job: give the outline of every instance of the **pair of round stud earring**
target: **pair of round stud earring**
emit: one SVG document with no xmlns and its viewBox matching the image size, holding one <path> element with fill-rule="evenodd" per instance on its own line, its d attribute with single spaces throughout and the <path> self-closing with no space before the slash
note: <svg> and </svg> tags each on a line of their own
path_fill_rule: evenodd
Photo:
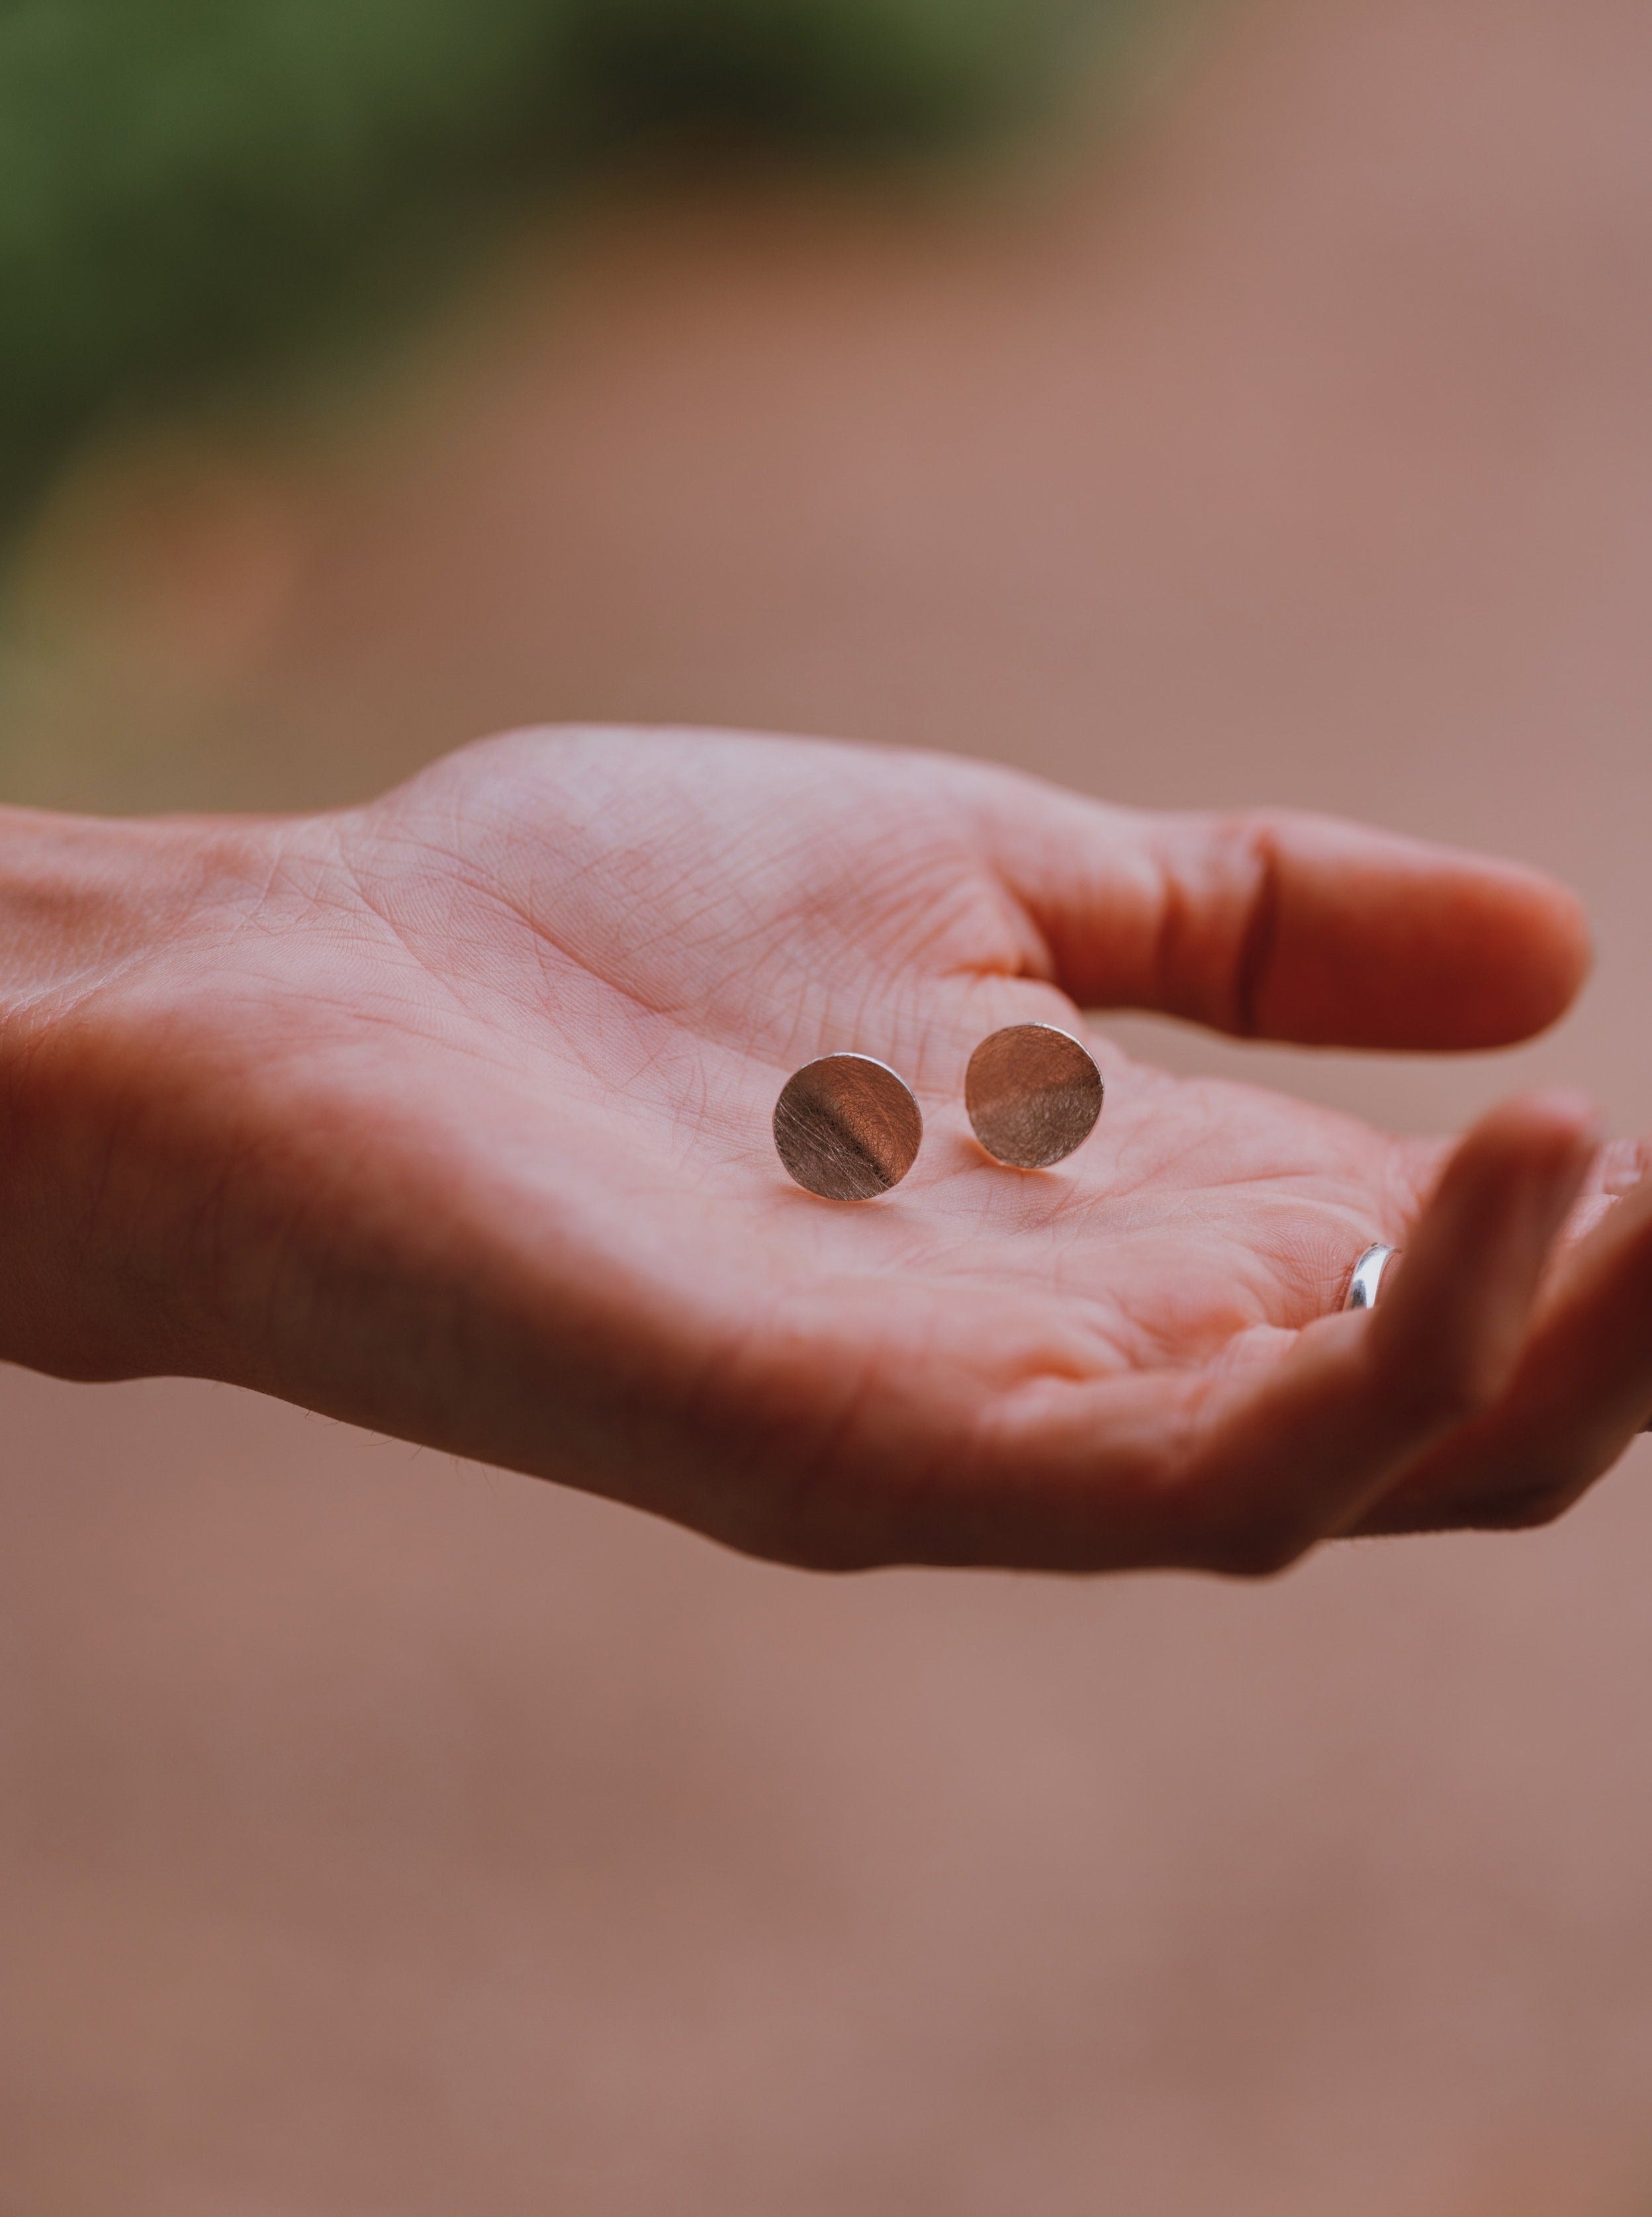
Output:
<svg viewBox="0 0 1652 2217">
<path fill-rule="evenodd" d="M 774 1137 L 781 1161 L 797 1184 L 825 1199 L 860 1201 L 875 1198 L 901 1183 L 916 1158 L 923 1136 L 922 1115 L 909 1085 L 887 1065 L 863 1054 L 839 1053 L 811 1063 L 790 1078 L 774 1111 Z M 975 1049 L 965 1077 L 965 1105 L 971 1126 L 984 1152 L 1000 1164 L 1026 1170 L 1048 1168 L 1070 1154 L 1089 1136 L 1101 1112 L 1104 1091 L 1100 1073 L 1087 1050 L 1071 1035 L 1048 1023 L 1025 1023 L 997 1030 Z"/>
</svg>

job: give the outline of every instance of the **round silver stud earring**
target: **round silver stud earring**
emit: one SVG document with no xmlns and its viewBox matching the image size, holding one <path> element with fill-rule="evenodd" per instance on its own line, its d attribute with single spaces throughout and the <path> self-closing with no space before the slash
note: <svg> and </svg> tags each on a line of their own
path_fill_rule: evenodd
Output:
<svg viewBox="0 0 1652 2217">
<path fill-rule="evenodd" d="M 782 1090 L 774 1114 L 774 1142 L 786 1171 L 798 1185 L 822 1198 L 865 1201 L 889 1191 L 907 1175 L 918 1154 L 923 1133 L 922 1112 L 910 1090 L 894 1070 L 872 1058 L 854 1053 L 837 1053 L 813 1061 L 795 1073 Z"/>
<path fill-rule="evenodd" d="M 1104 1084 L 1094 1061 L 1079 1041 L 1053 1025 L 1034 1022 L 1001 1028 L 981 1043 L 971 1059 L 965 1079 L 965 1106 L 977 1138 L 987 1153 L 1001 1164 L 1024 1169 L 1048 1168 L 1068 1157 L 1088 1138 L 1102 1112 Z"/>
</svg>

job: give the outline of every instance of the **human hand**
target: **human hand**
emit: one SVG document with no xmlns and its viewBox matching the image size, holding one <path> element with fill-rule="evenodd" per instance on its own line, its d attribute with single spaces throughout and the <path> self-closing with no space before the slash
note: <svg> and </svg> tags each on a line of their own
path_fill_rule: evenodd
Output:
<svg viewBox="0 0 1652 2217">
<path fill-rule="evenodd" d="M 1375 1047 L 1488 1047 L 1538 1029 L 1565 1007 L 1587 966 L 1585 929 L 1571 897 L 1532 874 L 1304 817 L 1160 817 L 1106 808 L 1003 771 L 934 756 L 712 734 L 519 734 L 459 753 L 369 807 L 311 818 L 108 824 L 0 818 L 0 1355 L 76 1378 L 169 1372 L 224 1378 L 400 1436 L 609 1494 L 778 1559 L 832 1566 L 906 1559 L 1104 1569 L 1164 1564 L 1261 1572 L 1349 1529 L 1520 1519 L 1552 1511 L 1614 1461 L 1652 1406 L 1652 1213 L 1637 1149 L 1597 1151 L 1586 1104 L 1547 1096 L 1500 1108 L 1452 1153 L 1254 1087 L 1173 1078 L 1098 1043 L 1108 1099 L 1095 1136 L 1053 1172 L 1017 1174 L 985 1159 L 963 1118 L 964 1065 L 986 1033 L 1030 1018 L 1082 1029 L 1075 1006 L 1159 1009 L 1240 1034 Z M 768 1120 L 789 1071 L 820 1053 L 852 1048 L 901 1070 L 924 1106 L 927 1143 L 906 1183 L 877 1203 L 824 1203 L 790 1184 L 773 1152 Z M 1353 1258 L 1378 1238 L 1407 1250 L 1374 1315 L 1336 1314 Z"/>
</svg>

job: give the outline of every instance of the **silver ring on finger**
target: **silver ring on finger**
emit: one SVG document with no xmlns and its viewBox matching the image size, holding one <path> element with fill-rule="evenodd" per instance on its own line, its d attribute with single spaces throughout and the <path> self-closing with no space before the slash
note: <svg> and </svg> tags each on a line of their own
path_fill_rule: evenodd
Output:
<svg viewBox="0 0 1652 2217">
<path fill-rule="evenodd" d="M 1378 1242 L 1368 1247 L 1355 1263 L 1342 1306 L 1345 1311 L 1369 1310 L 1376 1306 L 1386 1273 L 1399 1251 L 1388 1244 Z"/>
</svg>

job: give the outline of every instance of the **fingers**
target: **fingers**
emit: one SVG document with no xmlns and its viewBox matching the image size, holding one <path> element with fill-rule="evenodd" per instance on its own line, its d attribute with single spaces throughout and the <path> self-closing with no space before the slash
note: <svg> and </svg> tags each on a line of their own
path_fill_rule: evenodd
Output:
<svg viewBox="0 0 1652 2217">
<path fill-rule="evenodd" d="M 1234 1033 L 1315 1044 L 1427 1050 L 1484 1048 L 1525 1038 L 1554 1021 L 1575 997 L 1591 962 L 1587 924 L 1577 899 L 1557 883 L 1519 866 L 1313 816 L 1275 812 L 1226 816 L 1153 814 L 1113 809 L 1008 779 L 993 786 L 986 831 L 1001 868 L 1045 939 L 1055 979 L 1082 1006 L 1155 1009 Z"/>
<path fill-rule="evenodd" d="M 1076 1569 L 1161 1565 L 1260 1574 L 1279 1569 L 1359 1519 L 1425 1450 L 1495 1400 L 1516 1363 L 1548 1257 L 1586 1174 L 1595 1144 L 1593 1110 L 1573 1096 L 1540 1096 L 1505 1105 L 1476 1126 L 1448 1163 L 1382 1306 L 1373 1312 L 1327 1318 L 1301 1335 L 1288 1355 L 1212 1389 L 1203 1374 L 1076 1387 L 1050 1380 L 1000 1418 L 965 1485 L 930 1485 L 895 1552 L 903 1559 Z"/>
<path fill-rule="evenodd" d="M 1436 1370 L 1464 1380 L 1475 1402 L 1487 1403 L 1501 1390 L 1515 1367 L 1540 1279 L 1600 1143 L 1593 1104 L 1573 1092 L 1536 1094 L 1503 1104 L 1482 1119 L 1448 1161 L 1395 1272 L 1393 1294 L 1372 1314 L 1372 1351 L 1396 1374 L 1427 1381 Z"/>
<path fill-rule="evenodd" d="M 1414 1234 L 1387 1300 L 1367 1318 L 1337 1318 L 1305 1333 L 1296 1352 L 1219 1427 L 1205 1448 L 1197 1486 L 1219 1504 L 1217 1565 L 1267 1570 L 1292 1560 L 1313 1543 L 1355 1521 L 1420 1452 L 1496 1399 L 1513 1370 L 1548 1259 L 1587 1170 L 1597 1141 L 1591 1105 L 1570 1095 L 1536 1096 L 1498 1108 L 1470 1133 L 1450 1160 Z"/>
<path fill-rule="evenodd" d="M 1362 1521 L 1362 1530 L 1391 1532 L 1470 1527 L 1507 1528 L 1545 1522 L 1559 1514 L 1618 1461 L 1652 1414 L 1652 1181 L 1620 1202 L 1563 1263 L 1507 1386 L 1493 1409 L 1423 1455 Z"/>
</svg>

